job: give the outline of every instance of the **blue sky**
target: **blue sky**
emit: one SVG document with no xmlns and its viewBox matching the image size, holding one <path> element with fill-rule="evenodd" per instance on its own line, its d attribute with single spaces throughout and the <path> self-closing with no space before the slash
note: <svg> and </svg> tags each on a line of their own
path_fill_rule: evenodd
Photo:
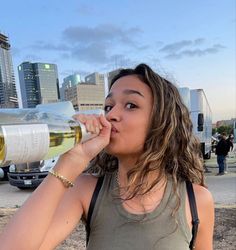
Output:
<svg viewBox="0 0 236 250">
<path fill-rule="evenodd" d="M 119 67 L 130 67 L 142 62 L 149 64 L 156 71 L 180 86 L 186 86 L 192 88 L 203 88 L 208 98 L 212 111 L 214 121 L 236 117 L 236 0 L 221 0 L 150 0 L 146 1 L 136 0 L 121 0 L 117 1 L 100 0 L 88 1 L 70 0 L 47 0 L 35 1 L 31 0 L 17 1 L 9 0 L 1 2 L 0 31 L 9 36 L 12 47 L 12 54 L 17 84 L 18 80 L 17 66 L 24 61 L 56 63 L 58 67 L 60 82 L 68 75 L 77 72 L 83 76 L 96 71 L 104 73 Z"/>
</svg>

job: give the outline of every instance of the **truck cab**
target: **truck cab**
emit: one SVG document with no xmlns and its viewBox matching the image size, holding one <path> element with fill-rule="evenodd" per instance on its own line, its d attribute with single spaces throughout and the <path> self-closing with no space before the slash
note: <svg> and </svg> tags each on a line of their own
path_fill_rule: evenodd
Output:
<svg viewBox="0 0 236 250">
<path fill-rule="evenodd" d="M 9 169 L 8 176 L 9 183 L 10 185 L 18 187 L 20 189 L 27 189 L 34 188 L 38 187 L 47 175 L 49 170 L 54 167 L 59 157 L 56 157 L 51 159 L 34 162 L 25 163 L 21 164 L 12 164 Z"/>
</svg>

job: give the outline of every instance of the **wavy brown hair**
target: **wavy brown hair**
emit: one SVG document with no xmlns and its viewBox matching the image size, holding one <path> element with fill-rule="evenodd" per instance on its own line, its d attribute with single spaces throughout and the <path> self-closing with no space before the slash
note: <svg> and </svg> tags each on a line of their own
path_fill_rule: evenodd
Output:
<svg viewBox="0 0 236 250">
<path fill-rule="evenodd" d="M 110 87 L 120 78 L 125 76 L 134 75 L 138 77 L 143 82 L 149 86 L 153 95 L 153 106 L 150 127 L 145 141 L 143 153 L 141 154 L 134 167 L 127 173 L 128 183 L 127 189 L 132 190 L 131 194 L 128 198 L 130 199 L 138 194 L 144 195 L 148 192 L 164 177 L 168 175 L 172 176 L 175 192 L 179 182 L 188 180 L 192 182 L 204 186 L 204 174 L 202 156 L 201 158 L 200 144 L 193 134 L 192 129 L 193 128 L 188 109 L 183 102 L 176 86 L 156 73 L 146 64 L 139 64 L 135 69 L 123 69 L 112 79 Z M 109 155 L 103 150 L 90 164 L 89 172 L 93 172 L 99 170 L 105 172 L 115 171 L 118 166 L 118 162 L 115 156 Z M 148 181 L 150 176 L 156 176 L 152 182 Z"/>
</svg>

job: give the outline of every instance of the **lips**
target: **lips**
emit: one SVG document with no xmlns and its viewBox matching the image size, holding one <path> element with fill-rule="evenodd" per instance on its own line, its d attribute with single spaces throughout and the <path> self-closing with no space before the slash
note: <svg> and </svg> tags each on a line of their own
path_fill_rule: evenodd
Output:
<svg viewBox="0 0 236 250">
<path fill-rule="evenodd" d="M 115 133 L 118 133 L 118 130 L 113 126 L 112 125 L 111 132 Z"/>
</svg>

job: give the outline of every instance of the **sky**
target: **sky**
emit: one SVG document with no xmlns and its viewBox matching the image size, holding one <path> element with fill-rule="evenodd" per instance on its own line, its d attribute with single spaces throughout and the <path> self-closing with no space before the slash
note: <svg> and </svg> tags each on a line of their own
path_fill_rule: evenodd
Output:
<svg viewBox="0 0 236 250">
<path fill-rule="evenodd" d="M 52 63 L 57 64 L 60 84 L 66 76 L 77 72 L 83 77 L 94 72 L 106 73 L 119 67 L 133 67 L 140 63 L 147 63 L 158 73 L 181 87 L 188 87 L 192 89 L 202 88 L 205 92 L 212 111 L 213 122 L 224 119 L 236 118 L 236 0 L 146 0 L 112 0 L 43 0 L 39 1 L 27 0 L 21 1 L 9 0 L 0 2 L 0 31 L 9 37 L 11 45 L 14 70 L 18 92 L 19 88 L 17 66 L 26 61 Z"/>
</svg>

